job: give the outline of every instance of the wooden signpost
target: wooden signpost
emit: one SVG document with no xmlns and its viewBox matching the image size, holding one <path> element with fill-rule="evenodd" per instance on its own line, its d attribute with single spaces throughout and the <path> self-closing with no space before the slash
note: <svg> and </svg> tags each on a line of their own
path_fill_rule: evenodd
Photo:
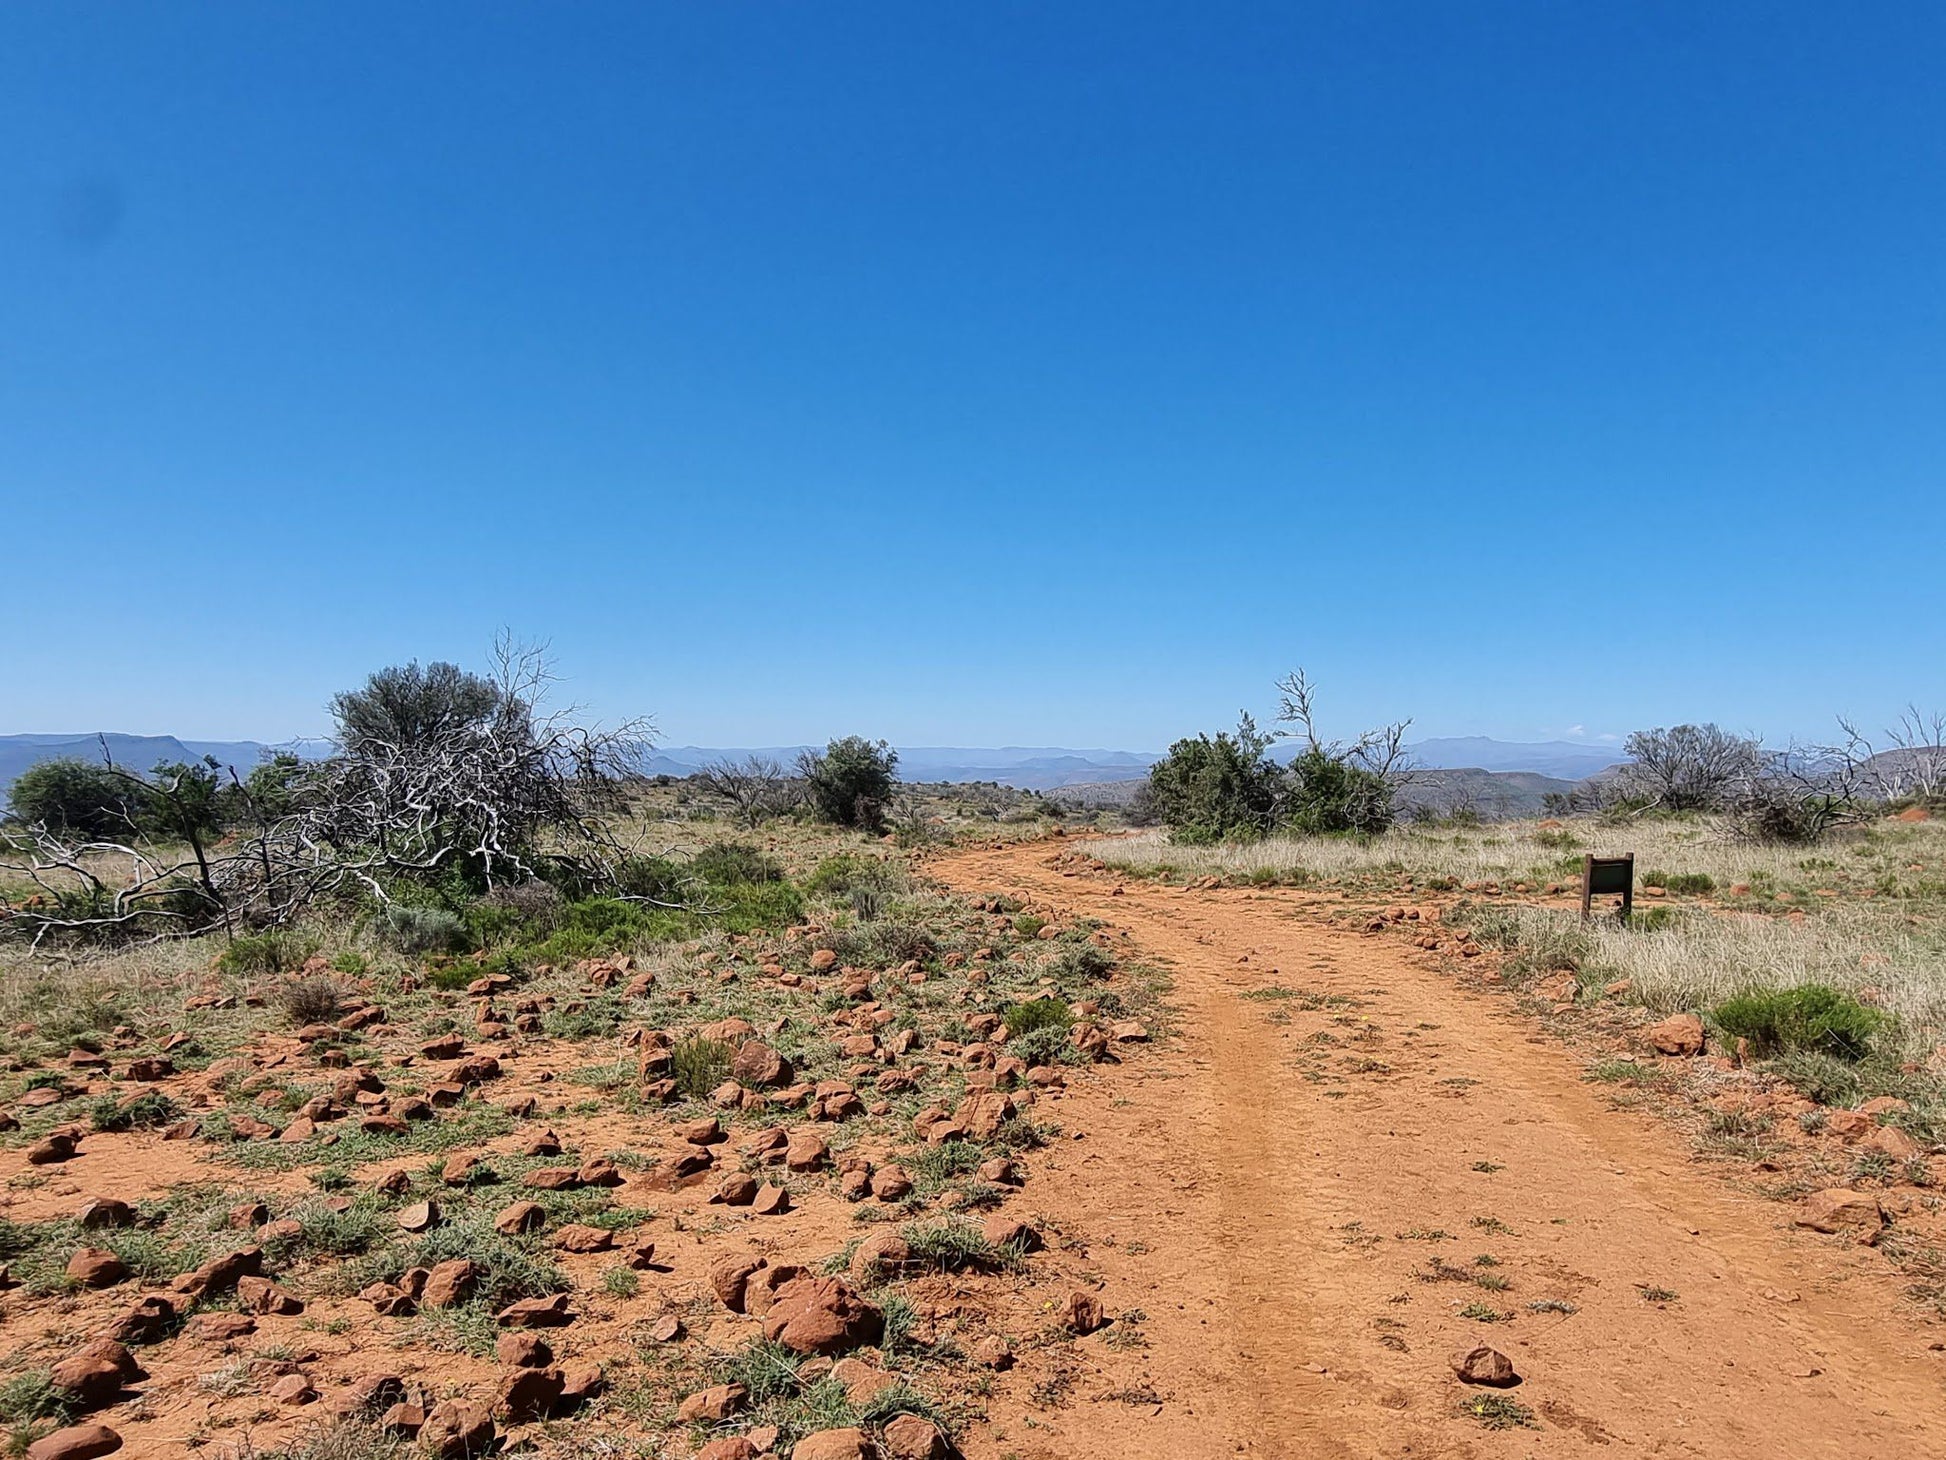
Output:
<svg viewBox="0 0 1946 1460">
<path fill-rule="evenodd" d="M 1625 922 L 1632 913 L 1634 870 L 1634 857 L 1631 853 L 1616 857 L 1597 857 L 1591 854 L 1585 856 L 1581 908 L 1582 920 L 1589 919 L 1592 898 L 1596 896 L 1618 895 L 1622 898 L 1621 917 Z"/>
</svg>

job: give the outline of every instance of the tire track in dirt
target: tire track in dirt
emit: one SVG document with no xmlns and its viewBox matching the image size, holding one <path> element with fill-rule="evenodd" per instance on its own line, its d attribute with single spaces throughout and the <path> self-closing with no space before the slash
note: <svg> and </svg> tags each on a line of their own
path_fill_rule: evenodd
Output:
<svg viewBox="0 0 1946 1460">
<path fill-rule="evenodd" d="M 995 1456 L 1356 1456 L 1924 1456 L 1946 1454 L 1941 1402 L 1946 1363 L 1930 1333 L 1896 1311 L 1900 1284 L 1880 1256 L 1789 1227 L 1789 1208 L 1737 1193 L 1692 1163 L 1680 1136 L 1645 1116 L 1610 1109 L 1568 1052 L 1538 1035 L 1496 997 L 1461 989 L 1410 948 L 1326 925 L 1297 893 L 1232 890 L 1191 891 L 1064 871 L 1033 844 L 936 860 L 933 872 L 964 893 L 1012 892 L 1102 922 L 1172 971 L 1178 1036 L 1098 1092 L 1076 1092 L 1067 1115 L 1088 1136 L 1044 1161 L 1034 1197 L 1050 1215 L 1086 1233 L 1108 1306 L 1141 1307 L 1158 1404 L 1143 1409 L 1104 1401 L 1045 1413 L 997 1399 Z M 1511 1393 L 1541 1427 L 1491 1431 L 1461 1408 L 1478 1394 L 1453 1380 L 1447 1355 L 1479 1341 L 1509 1353 L 1527 1381 Z M 1530 1312 L 1533 1301 L 1571 1305 L 1573 1312 Z M 1100 1353 L 1103 1376 L 1129 1367 Z"/>
</svg>

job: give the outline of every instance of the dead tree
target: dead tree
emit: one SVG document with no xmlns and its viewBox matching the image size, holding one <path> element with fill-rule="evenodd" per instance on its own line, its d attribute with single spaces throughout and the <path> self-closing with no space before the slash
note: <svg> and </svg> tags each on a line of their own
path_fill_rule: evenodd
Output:
<svg viewBox="0 0 1946 1460">
<path fill-rule="evenodd" d="M 703 767 L 696 775 L 706 790 L 730 803 L 737 819 L 753 831 L 766 820 L 788 812 L 801 796 L 801 789 L 779 761 L 753 753 L 739 762 L 721 761 Z"/>
</svg>

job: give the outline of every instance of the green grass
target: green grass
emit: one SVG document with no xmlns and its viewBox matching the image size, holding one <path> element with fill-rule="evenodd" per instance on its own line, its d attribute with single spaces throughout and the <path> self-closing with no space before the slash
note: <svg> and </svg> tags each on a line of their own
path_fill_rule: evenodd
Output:
<svg viewBox="0 0 1946 1460">
<path fill-rule="evenodd" d="M 1711 1010 L 1711 1019 L 1731 1037 L 1747 1039 L 1756 1052 L 1762 1055 L 1804 1050 L 1842 1060 L 1861 1060 L 1871 1052 L 1873 1038 L 1887 1021 L 1887 1015 L 1846 993 L 1823 984 L 1806 984 L 1783 988 L 1750 990 L 1728 999 Z"/>
</svg>

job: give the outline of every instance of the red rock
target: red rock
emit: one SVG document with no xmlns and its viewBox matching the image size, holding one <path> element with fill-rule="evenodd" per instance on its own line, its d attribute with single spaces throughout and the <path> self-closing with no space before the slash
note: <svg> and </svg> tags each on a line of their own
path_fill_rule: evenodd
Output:
<svg viewBox="0 0 1946 1460">
<path fill-rule="evenodd" d="M 799 1440 L 791 1450 L 791 1460 L 872 1460 L 873 1450 L 864 1432 L 855 1428 L 839 1428 L 812 1433 Z"/>
<path fill-rule="evenodd" d="M 577 1408 L 598 1396 L 605 1387 L 605 1374 L 599 1363 L 585 1362 L 563 1368 L 562 1386 L 558 1404 L 564 1411 Z"/>
<path fill-rule="evenodd" d="M 126 1382 L 143 1376 L 125 1346 L 111 1340 L 99 1340 L 53 1366 L 50 1372 L 51 1383 L 71 1409 L 83 1413 L 116 1403 Z"/>
<path fill-rule="evenodd" d="M 110 1198 L 97 1198 L 87 1202 L 78 1211 L 76 1219 L 84 1230 L 126 1227 L 135 1221 L 135 1210 L 126 1202 Z"/>
<path fill-rule="evenodd" d="M 715 1194 L 709 1198 L 709 1203 L 731 1206 L 748 1206 L 755 1200 L 759 1189 L 759 1184 L 755 1178 L 745 1173 L 736 1173 L 725 1178 Z"/>
<path fill-rule="evenodd" d="M 1650 1042 L 1659 1053 L 1672 1056 L 1694 1056 L 1702 1053 L 1705 1046 L 1705 1033 L 1701 1019 L 1693 1013 L 1679 1013 L 1649 1027 L 1646 1034 Z"/>
<path fill-rule="evenodd" d="M 261 1274 L 262 1254 L 260 1247 L 251 1246 L 233 1250 L 210 1259 L 192 1272 L 178 1277 L 173 1284 L 175 1291 L 200 1299 L 229 1291 L 235 1287 L 242 1276 Z"/>
<path fill-rule="evenodd" d="M 419 1298 L 424 1306 L 431 1309 L 442 1309 L 460 1306 L 471 1299 L 487 1271 L 483 1266 L 469 1259 L 452 1259 L 435 1264 L 430 1270 Z"/>
<path fill-rule="evenodd" d="M 104 1329 L 104 1337 L 123 1344 L 142 1344 L 158 1342 L 167 1335 L 177 1316 L 175 1305 L 168 1298 L 158 1295 L 147 1295 L 125 1310 Z"/>
<path fill-rule="evenodd" d="M 254 1334 L 257 1327 L 255 1319 L 246 1314 L 217 1311 L 195 1314 L 184 1325 L 185 1335 L 196 1341 L 215 1344 L 226 1344 Z"/>
<path fill-rule="evenodd" d="M 525 1328 L 563 1326 L 573 1321 L 573 1314 L 569 1309 L 569 1294 L 559 1293 L 550 1296 L 518 1300 L 501 1311 L 496 1317 L 501 1326 Z"/>
<path fill-rule="evenodd" d="M 450 1399 L 439 1404 L 426 1415 L 418 1435 L 420 1449 L 438 1460 L 474 1460 L 489 1453 L 497 1432 L 490 1410 L 484 1405 L 470 1401 Z"/>
<path fill-rule="evenodd" d="M 273 1281 L 258 1275 L 246 1275 L 238 1279 L 237 1290 L 241 1305 L 246 1311 L 264 1315 L 291 1316 L 303 1313 L 304 1304 Z"/>
<path fill-rule="evenodd" d="M 811 1132 L 801 1130 L 791 1135 L 786 1149 L 785 1166 L 793 1172 L 805 1173 L 817 1171 L 828 1161 L 829 1148 L 826 1142 Z"/>
<path fill-rule="evenodd" d="M 748 1402 L 749 1392 L 742 1384 L 730 1383 L 707 1388 L 691 1394 L 682 1400 L 678 1408 L 677 1418 L 682 1423 L 720 1422 L 728 1419 Z"/>
<path fill-rule="evenodd" d="M 827 972 L 838 964 L 838 956 L 834 950 L 821 948 L 813 951 L 809 959 L 809 967 L 813 973 Z"/>
<path fill-rule="evenodd" d="M 760 1257 L 732 1255 L 715 1260 L 709 1270 L 709 1281 L 716 1296 L 730 1311 L 741 1313 L 745 1311 L 744 1301 L 749 1278 L 767 1266 L 766 1260 Z"/>
<path fill-rule="evenodd" d="M 119 1434 L 109 1427 L 98 1424 L 82 1424 L 59 1429 L 28 1446 L 25 1453 L 26 1460 L 91 1460 L 119 1451 L 123 1443 Z"/>
<path fill-rule="evenodd" d="M 714 1440 L 705 1445 L 697 1454 L 696 1460 L 758 1460 L 762 1453 L 747 1439 L 741 1436 L 733 1436 Z"/>
<path fill-rule="evenodd" d="M 581 1254 L 604 1252 L 612 1249 L 615 1245 L 614 1233 L 607 1229 L 578 1224 L 569 1224 L 559 1228 L 555 1235 L 555 1245 L 563 1251 Z"/>
<path fill-rule="evenodd" d="M 27 1163 L 34 1165 L 58 1164 L 72 1158 L 76 1154 L 77 1138 L 72 1134 L 64 1132 L 53 1132 L 29 1147 L 26 1154 Z"/>
<path fill-rule="evenodd" d="M 1105 1320 L 1101 1304 L 1094 1295 L 1079 1289 L 1070 1292 L 1061 1309 L 1061 1324 L 1070 1331 L 1078 1335 L 1090 1334 L 1102 1327 Z"/>
<path fill-rule="evenodd" d="M 546 1214 L 544 1208 L 532 1201 L 518 1201 L 504 1208 L 495 1216 L 495 1229 L 504 1235 L 515 1235 L 540 1230 L 546 1223 Z"/>
<path fill-rule="evenodd" d="M 1870 1194 L 1834 1187 L 1805 1197 L 1794 1225 L 1825 1233 L 1846 1234 L 1862 1245 L 1875 1245 L 1888 1221 L 1879 1200 Z"/>
<path fill-rule="evenodd" d="M 300 1373 L 292 1373 L 279 1380 L 266 1391 L 269 1398 L 286 1405 L 302 1405 L 312 1401 L 318 1396 L 315 1389 L 308 1378 Z"/>
<path fill-rule="evenodd" d="M 715 1117 L 707 1117 L 677 1125 L 674 1133 L 682 1140 L 693 1145 L 712 1145 L 722 1142 L 727 1138 L 719 1119 Z"/>
<path fill-rule="evenodd" d="M 983 1234 L 988 1242 L 997 1248 L 1021 1254 L 1039 1251 L 1043 1245 L 1041 1234 L 1030 1224 L 997 1213 L 987 1218 L 983 1226 Z"/>
<path fill-rule="evenodd" d="M 732 1061 L 731 1072 L 738 1084 L 755 1089 L 784 1086 L 790 1083 L 793 1072 L 790 1062 L 772 1047 L 759 1040 L 752 1039 L 744 1041 Z"/>
<path fill-rule="evenodd" d="M 74 1252 L 66 1266 L 66 1275 L 84 1287 L 99 1288 L 111 1286 L 123 1280 L 127 1275 L 127 1269 L 119 1257 L 112 1251 L 91 1247 L 81 1247 Z"/>
<path fill-rule="evenodd" d="M 1010 1347 L 1003 1338 L 991 1335 L 978 1340 L 973 1346 L 971 1352 L 975 1361 L 985 1367 L 999 1371 L 1005 1371 L 1013 1366 L 1014 1356 Z"/>
<path fill-rule="evenodd" d="M 412 1233 L 423 1233 L 437 1225 L 441 1217 L 441 1210 L 436 1202 L 424 1201 L 401 1208 L 396 1217 L 396 1223 L 402 1230 Z"/>
<path fill-rule="evenodd" d="M 506 1379 L 501 1389 L 500 1404 L 508 1419 L 516 1423 L 545 1417 L 552 1412 L 560 1400 L 565 1378 L 560 1369 L 551 1367 L 530 1367 L 518 1369 Z"/>
<path fill-rule="evenodd" d="M 553 1360 L 552 1350 L 544 1340 L 529 1332 L 515 1331 L 499 1334 L 496 1343 L 496 1355 L 501 1362 L 514 1367 L 539 1368 L 549 1366 Z"/>
<path fill-rule="evenodd" d="M 883 1432 L 884 1449 L 888 1460 L 944 1460 L 949 1453 L 944 1437 L 936 1426 L 918 1415 L 902 1414 L 887 1423 Z"/>
<path fill-rule="evenodd" d="M 752 1211 L 759 1215 L 775 1215 L 784 1213 L 790 1209 L 790 1197 L 786 1189 L 766 1182 L 757 1192 L 752 1203 Z"/>
<path fill-rule="evenodd" d="M 798 1353 L 832 1354 L 878 1341 L 884 1325 L 880 1310 L 858 1297 L 840 1278 L 807 1276 L 781 1287 L 764 1319 L 764 1336 Z"/>
<path fill-rule="evenodd" d="M 548 1191 L 560 1191 L 574 1189 L 580 1185 L 579 1168 L 543 1167 L 527 1172 L 523 1183 L 532 1189 Z"/>
<path fill-rule="evenodd" d="M 1484 1345 L 1456 1351 L 1449 1359 L 1450 1367 L 1462 1383 L 1492 1387 L 1510 1387 L 1519 1383 L 1520 1379 L 1511 1361 L 1499 1351 Z"/>
<path fill-rule="evenodd" d="M 903 1167 L 893 1164 L 880 1168 L 872 1178 L 871 1189 L 874 1196 L 882 1201 L 897 1201 L 909 1194 L 913 1185 L 911 1177 Z"/>
</svg>

